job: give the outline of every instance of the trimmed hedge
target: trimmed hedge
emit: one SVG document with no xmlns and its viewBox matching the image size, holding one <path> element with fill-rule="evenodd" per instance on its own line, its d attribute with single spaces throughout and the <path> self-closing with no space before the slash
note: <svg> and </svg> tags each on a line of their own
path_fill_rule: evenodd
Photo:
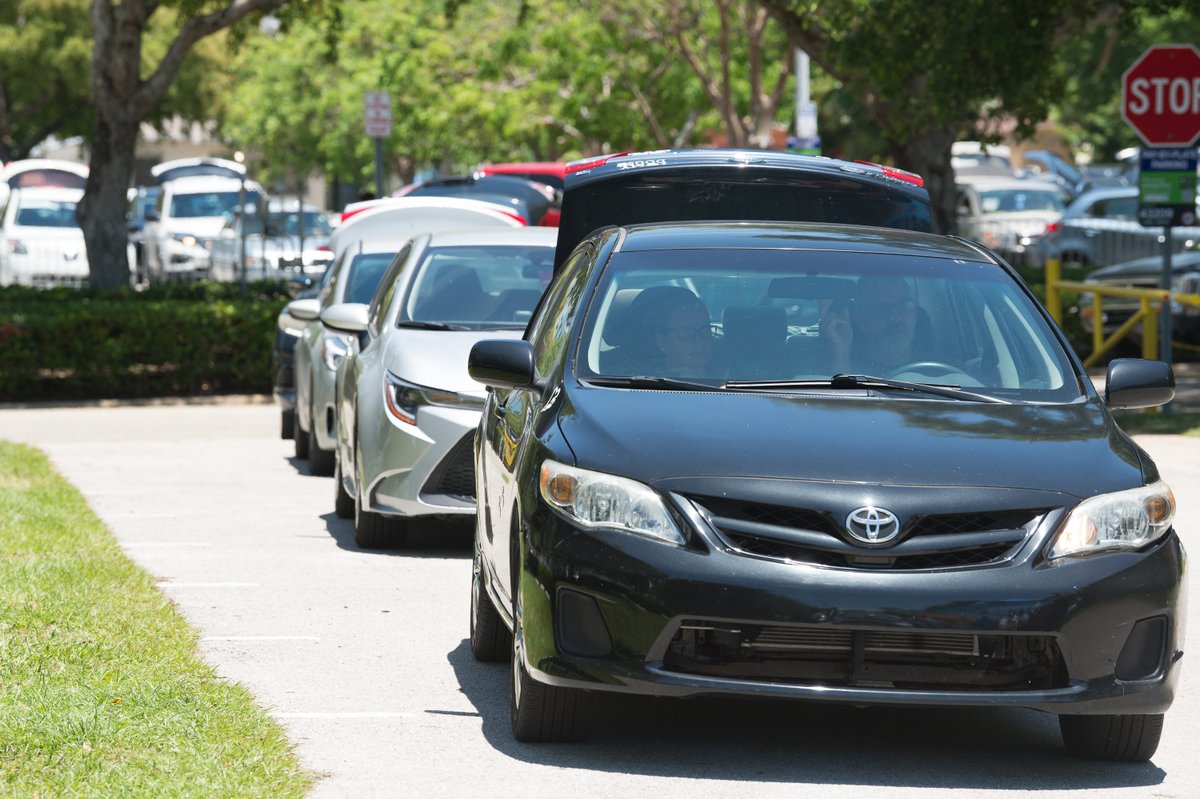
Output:
<svg viewBox="0 0 1200 799">
<path fill-rule="evenodd" d="M 283 283 L 255 283 L 242 294 L 239 285 L 205 282 L 170 284 L 143 291 L 12 287 L 0 288 L 0 402 L 110 398 L 138 398 L 196 394 L 239 393 L 269 393 L 272 388 L 271 358 L 277 314 L 289 298 Z"/>
</svg>

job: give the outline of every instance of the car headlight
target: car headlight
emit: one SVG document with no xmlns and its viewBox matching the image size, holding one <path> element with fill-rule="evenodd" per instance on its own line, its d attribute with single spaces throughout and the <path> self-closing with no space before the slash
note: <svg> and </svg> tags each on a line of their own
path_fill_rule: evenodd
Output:
<svg viewBox="0 0 1200 799">
<path fill-rule="evenodd" d="M 389 372 L 385 376 L 385 405 L 389 416 L 393 421 L 416 426 L 418 409 L 423 406 L 455 407 L 480 411 L 485 401 L 481 398 L 409 383 Z"/>
<path fill-rule="evenodd" d="M 336 371 L 338 363 L 351 352 L 351 342 L 345 338 L 327 333 L 324 337 L 322 347 L 322 358 L 329 371 Z"/>
<path fill-rule="evenodd" d="M 1091 497 L 1081 503 L 1072 510 L 1057 535 L 1048 553 L 1050 558 L 1104 551 L 1139 549 L 1163 536 L 1169 528 L 1175 512 L 1175 500 L 1172 492 L 1165 482 L 1160 481 L 1144 487 Z"/>
<path fill-rule="evenodd" d="M 683 545 L 685 540 L 660 495 L 646 485 L 630 479 L 569 466 L 552 460 L 547 460 L 542 463 L 539 483 L 541 496 L 554 509 L 572 521 L 589 528 L 608 528 L 637 534 L 672 544 Z"/>
<path fill-rule="evenodd" d="M 178 233 L 171 234 L 171 238 L 181 243 L 186 247 L 196 246 L 198 244 L 198 240 L 196 236 L 190 234 Z"/>
</svg>

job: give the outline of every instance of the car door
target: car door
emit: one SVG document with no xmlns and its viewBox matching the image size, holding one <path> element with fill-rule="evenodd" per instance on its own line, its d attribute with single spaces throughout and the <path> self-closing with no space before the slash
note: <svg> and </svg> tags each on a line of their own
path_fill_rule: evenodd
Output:
<svg viewBox="0 0 1200 799">
<path fill-rule="evenodd" d="M 536 501 L 536 497 L 518 497 L 517 476 L 535 430 L 537 413 L 543 399 L 543 391 L 535 389 L 490 390 L 481 421 L 482 436 L 480 472 L 481 500 L 484 562 L 492 564 L 494 572 L 489 578 L 504 602 L 511 604 L 512 562 L 514 515 L 520 511 L 519 501 Z M 572 255 L 551 284 L 526 333 L 525 339 L 533 344 L 535 375 L 538 383 L 544 385 L 554 380 L 566 355 L 573 320 L 596 250 L 592 242 L 585 242 Z"/>
</svg>

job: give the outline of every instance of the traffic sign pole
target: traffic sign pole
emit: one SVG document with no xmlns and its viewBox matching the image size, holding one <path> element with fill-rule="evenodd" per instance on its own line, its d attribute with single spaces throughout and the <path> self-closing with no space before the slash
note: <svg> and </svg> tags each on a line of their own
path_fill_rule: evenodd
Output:
<svg viewBox="0 0 1200 799">
<path fill-rule="evenodd" d="M 382 198 L 386 196 L 386 188 L 384 172 L 384 148 L 383 138 L 379 137 L 374 137 L 375 161 L 375 172 L 376 192 L 377 196 Z"/>
</svg>

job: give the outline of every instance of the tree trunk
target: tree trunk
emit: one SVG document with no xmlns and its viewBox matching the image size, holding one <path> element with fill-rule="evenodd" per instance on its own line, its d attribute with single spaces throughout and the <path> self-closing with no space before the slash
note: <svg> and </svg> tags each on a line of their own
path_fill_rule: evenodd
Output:
<svg viewBox="0 0 1200 799">
<path fill-rule="evenodd" d="M 138 123 L 124 114 L 114 120 L 106 119 L 98 113 L 91 149 L 89 179 L 77 213 L 84 236 L 89 261 L 90 283 L 94 288 L 114 288 L 130 284 L 130 266 L 127 253 L 128 239 L 125 214 L 128 203 L 127 192 L 133 172 Z"/>
<path fill-rule="evenodd" d="M 927 129 L 910 136 L 905 142 L 893 142 L 890 149 L 898 167 L 920 174 L 930 195 L 933 227 L 935 233 L 957 234 L 956 198 L 954 174 L 951 164 L 951 146 L 957 137 L 955 131 L 942 129 Z"/>
</svg>

